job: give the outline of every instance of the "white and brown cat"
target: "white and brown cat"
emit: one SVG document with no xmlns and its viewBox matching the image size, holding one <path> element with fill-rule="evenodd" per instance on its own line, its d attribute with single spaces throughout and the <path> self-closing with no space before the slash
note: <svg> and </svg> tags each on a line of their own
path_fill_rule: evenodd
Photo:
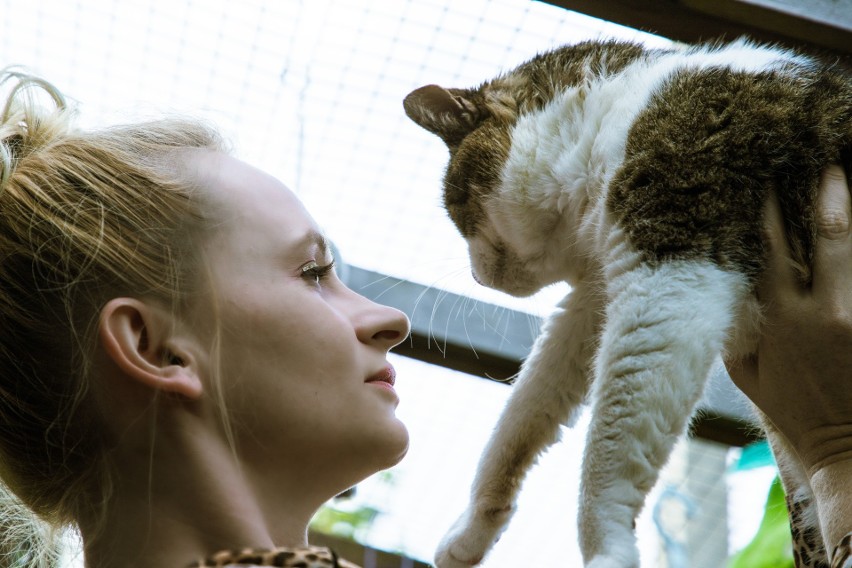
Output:
<svg viewBox="0 0 852 568">
<path fill-rule="evenodd" d="M 617 41 L 592 41 L 553 50 L 475 88 L 457 89 L 430 85 L 415 90 L 403 101 L 407 116 L 445 141 L 451 154 L 444 181 L 444 206 L 467 242 L 475 278 L 482 284 L 522 297 L 560 280 L 573 288 L 547 323 L 526 362 L 480 463 L 468 509 L 446 535 L 435 557 L 439 568 L 466 567 L 480 562 L 508 523 L 522 479 L 542 450 L 558 439 L 560 424 L 572 425 L 585 401 L 593 406 L 584 459 L 579 520 L 580 546 L 588 568 L 631 568 L 640 565 L 634 532 L 635 520 L 679 436 L 683 434 L 719 353 L 739 355 L 753 351 L 761 325 L 754 287 L 765 260 L 762 217 L 768 192 L 776 191 L 802 280 L 809 281 L 814 238 L 814 203 L 821 169 L 835 161 L 852 171 L 852 77 L 838 67 L 790 51 L 741 40 L 730 44 L 652 49 Z M 808 535 L 818 534 L 809 501 L 810 489 L 799 465 L 777 437 L 768 432 L 792 504 L 803 513 Z M 826 556 L 818 544 L 806 566 L 819 566 Z"/>
</svg>

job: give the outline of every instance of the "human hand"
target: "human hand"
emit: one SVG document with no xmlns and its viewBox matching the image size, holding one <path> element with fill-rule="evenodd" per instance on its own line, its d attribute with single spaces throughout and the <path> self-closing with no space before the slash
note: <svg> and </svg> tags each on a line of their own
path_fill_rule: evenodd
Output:
<svg viewBox="0 0 852 568">
<path fill-rule="evenodd" d="M 774 197 L 769 201 L 767 214 L 769 250 L 767 270 L 758 286 L 758 295 L 764 307 L 765 322 L 756 354 L 743 360 L 725 362 L 735 384 L 754 402 L 795 449 L 806 471 L 810 474 L 836 462 L 852 459 L 852 220 L 852 201 L 844 172 L 841 168 L 832 165 L 823 174 L 816 215 L 818 230 L 811 287 L 803 287 L 797 279 L 786 243 L 779 205 Z"/>
</svg>

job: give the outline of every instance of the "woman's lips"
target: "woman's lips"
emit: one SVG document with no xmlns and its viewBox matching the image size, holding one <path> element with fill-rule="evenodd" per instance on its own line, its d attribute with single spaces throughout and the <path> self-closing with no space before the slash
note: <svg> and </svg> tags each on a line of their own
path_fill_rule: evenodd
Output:
<svg viewBox="0 0 852 568">
<path fill-rule="evenodd" d="M 374 384 L 388 388 L 392 388 L 395 383 L 395 369 L 389 365 L 377 373 L 367 378 L 365 382 Z"/>
</svg>

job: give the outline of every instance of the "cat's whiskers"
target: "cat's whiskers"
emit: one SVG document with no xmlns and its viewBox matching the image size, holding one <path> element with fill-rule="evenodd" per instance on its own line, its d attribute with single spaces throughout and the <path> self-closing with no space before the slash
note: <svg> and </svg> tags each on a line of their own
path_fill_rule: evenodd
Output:
<svg viewBox="0 0 852 568">
<path fill-rule="evenodd" d="M 383 282 L 394 279 L 391 275 L 385 275 L 374 280 L 363 286 L 360 287 L 355 291 L 361 293 L 366 290 Z M 381 299 L 383 295 L 401 284 L 405 283 L 405 280 L 400 279 L 385 288 L 377 294 L 371 296 L 371 298 L 377 301 Z"/>
<path fill-rule="evenodd" d="M 427 341 L 427 348 L 431 348 L 433 343 L 442 354 L 446 356 L 447 340 L 447 331 L 449 327 L 449 319 L 442 336 L 438 336 L 434 331 L 433 325 L 437 311 L 444 299 L 450 292 L 442 289 L 437 285 L 443 280 L 454 278 L 469 271 L 469 266 L 465 265 L 445 273 L 428 284 L 419 292 L 415 299 L 413 307 L 408 315 L 413 321 L 418 320 L 418 311 L 423 301 L 430 292 L 437 290 L 438 294 L 432 305 L 428 320 L 428 326 L 426 335 Z M 375 279 L 362 286 L 358 287 L 355 291 L 361 293 L 371 289 L 374 291 L 368 294 L 370 298 L 376 301 L 381 301 L 382 297 L 396 287 L 407 284 L 407 280 L 394 278 L 394 276 L 386 275 Z M 381 291 L 375 292 L 376 287 L 383 283 L 389 283 Z M 445 261 L 447 259 L 438 259 L 436 263 Z M 408 341 L 413 343 L 413 337 L 409 337 Z M 422 269 L 423 265 L 419 264 L 417 269 Z"/>
<path fill-rule="evenodd" d="M 427 331 L 427 347 L 431 347 L 433 340 L 435 341 L 435 345 L 442 354 L 446 355 L 446 331 L 449 326 L 449 321 L 443 335 L 443 342 L 437 341 L 441 338 L 434 333 L 434 322 L 436 313 L 444 299 L 450 292 L 443 289 L 438 285 L 441 281 L 454 278 L 469 271 L 469 267 L 467 264 L 456 269 L 446 272 L 425 286 L 416 297 L 410 316 L 414 320 L 417 316 L 417 312 L 426 296 L 434 290 L 438 290 L 438 294 L 431 307 L 431 312 L 429 316 Z"/>
</svg>

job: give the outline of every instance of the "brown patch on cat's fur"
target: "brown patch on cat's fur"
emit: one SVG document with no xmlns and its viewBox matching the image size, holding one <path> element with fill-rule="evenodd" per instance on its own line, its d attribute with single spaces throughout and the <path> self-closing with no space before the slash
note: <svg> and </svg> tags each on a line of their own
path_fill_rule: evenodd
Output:
<svg viewBox="0 0 852 568">
<path fill-rule="evenodd" d="M 464 237 L 472 236 L 482 216 L 482 197 L 490 193 L 499 180 L 501 164 L 507 156 L 510 143 L 506 122 L 512 115 L 513 102 L 493 93 L 488 96 L 481 90 L 445 89 L 435 85 L 427 85 L 412 92 L 404 100 L 404 108 L 408 116 L 424 128 L 437 135 L 447 144 L 451 154 L 451 158 L 444 176 L 444 207 Z M 470 164 L 460 168 L 460 163 Z M 492 158 L 499 157 L 499 161 Z"/>
<path fill-rule="evenodd" d="M 517 100 L 518 114 L 523 114 L 541 109 L 558 94 L 571 87 L 577 87 L 588 80 L 618 73 L 628 65 L 650 53 L 636 44 L 614 40 L 605 42 L 589 41 L 562 47 L 536 56 L 519 66 L 514 70 L 480 87 L 486 91 L 503 91 Z"/>
<path fill-rule="evenodd" d="M 618 41 L 604 42 L 585 42 L 541 54 L 507 73 L 474 89 L 446 89 L 433 85 L 424 86 L 410 93 L 403 102 L 406 114 L 419 125 L 442 138 L 449 148 L 450 158 L 444 180 L 444 205 L 463 237 L 472 237 L 483 215 L 482 204 L 500 181 L 500 172 L 511 146 L 510 131 L 519 116 L 540 109 L 566 88 L 579 85 L 590 78 L 616 73 L 648 52 L 637 45 Z"/>
<path fill-rule="evenodd" d="M 841 161 L 848 171 L 852 171 L 852 81 L 830 68 L 822 68 L 806 79 L 792 79 L 767 72 L 758 76 L 721 69 L 678 73 L 652 100 L 647 109 L 639 115 L 628 136 L 625 160 L 612 182 L 607 205 L 628 232 L 633 245 L 653 259 L 700 257 L 710 259 L 722 266 L 737 266 L 754 278 L 763 258 L 762 213 L 769 189 L 775 188 L 787 223 L 787 232 L 803 281 L 809 281 L 815 234 L 814 206 L 821 170 L 829 163 Z"/>
<path fill-rule="evenodd" d="M 451 149 L 457 147 L 462 140 L 490 115 L 485 99 L 481 92 L 471 89 L 445 89 L 436 85 L 427 85 L 410 92 L 403 101 L 404 110 L 411 119 L 427 130 L 439 136 Z"/>
<path fill-rule="evenodd" d="M 482 126 L 467 136 L 464 143 L 455 150 L 454 157 L 448 164 L 444 178 L 444 207 L 464 238 L 473 236 L 484 213 L 482 206 L 486 197 L 499 183 L 502 165 L 505 161 L 510 148 L 509 131 L 492 121 L 486 121 Z"/>
</svg>

